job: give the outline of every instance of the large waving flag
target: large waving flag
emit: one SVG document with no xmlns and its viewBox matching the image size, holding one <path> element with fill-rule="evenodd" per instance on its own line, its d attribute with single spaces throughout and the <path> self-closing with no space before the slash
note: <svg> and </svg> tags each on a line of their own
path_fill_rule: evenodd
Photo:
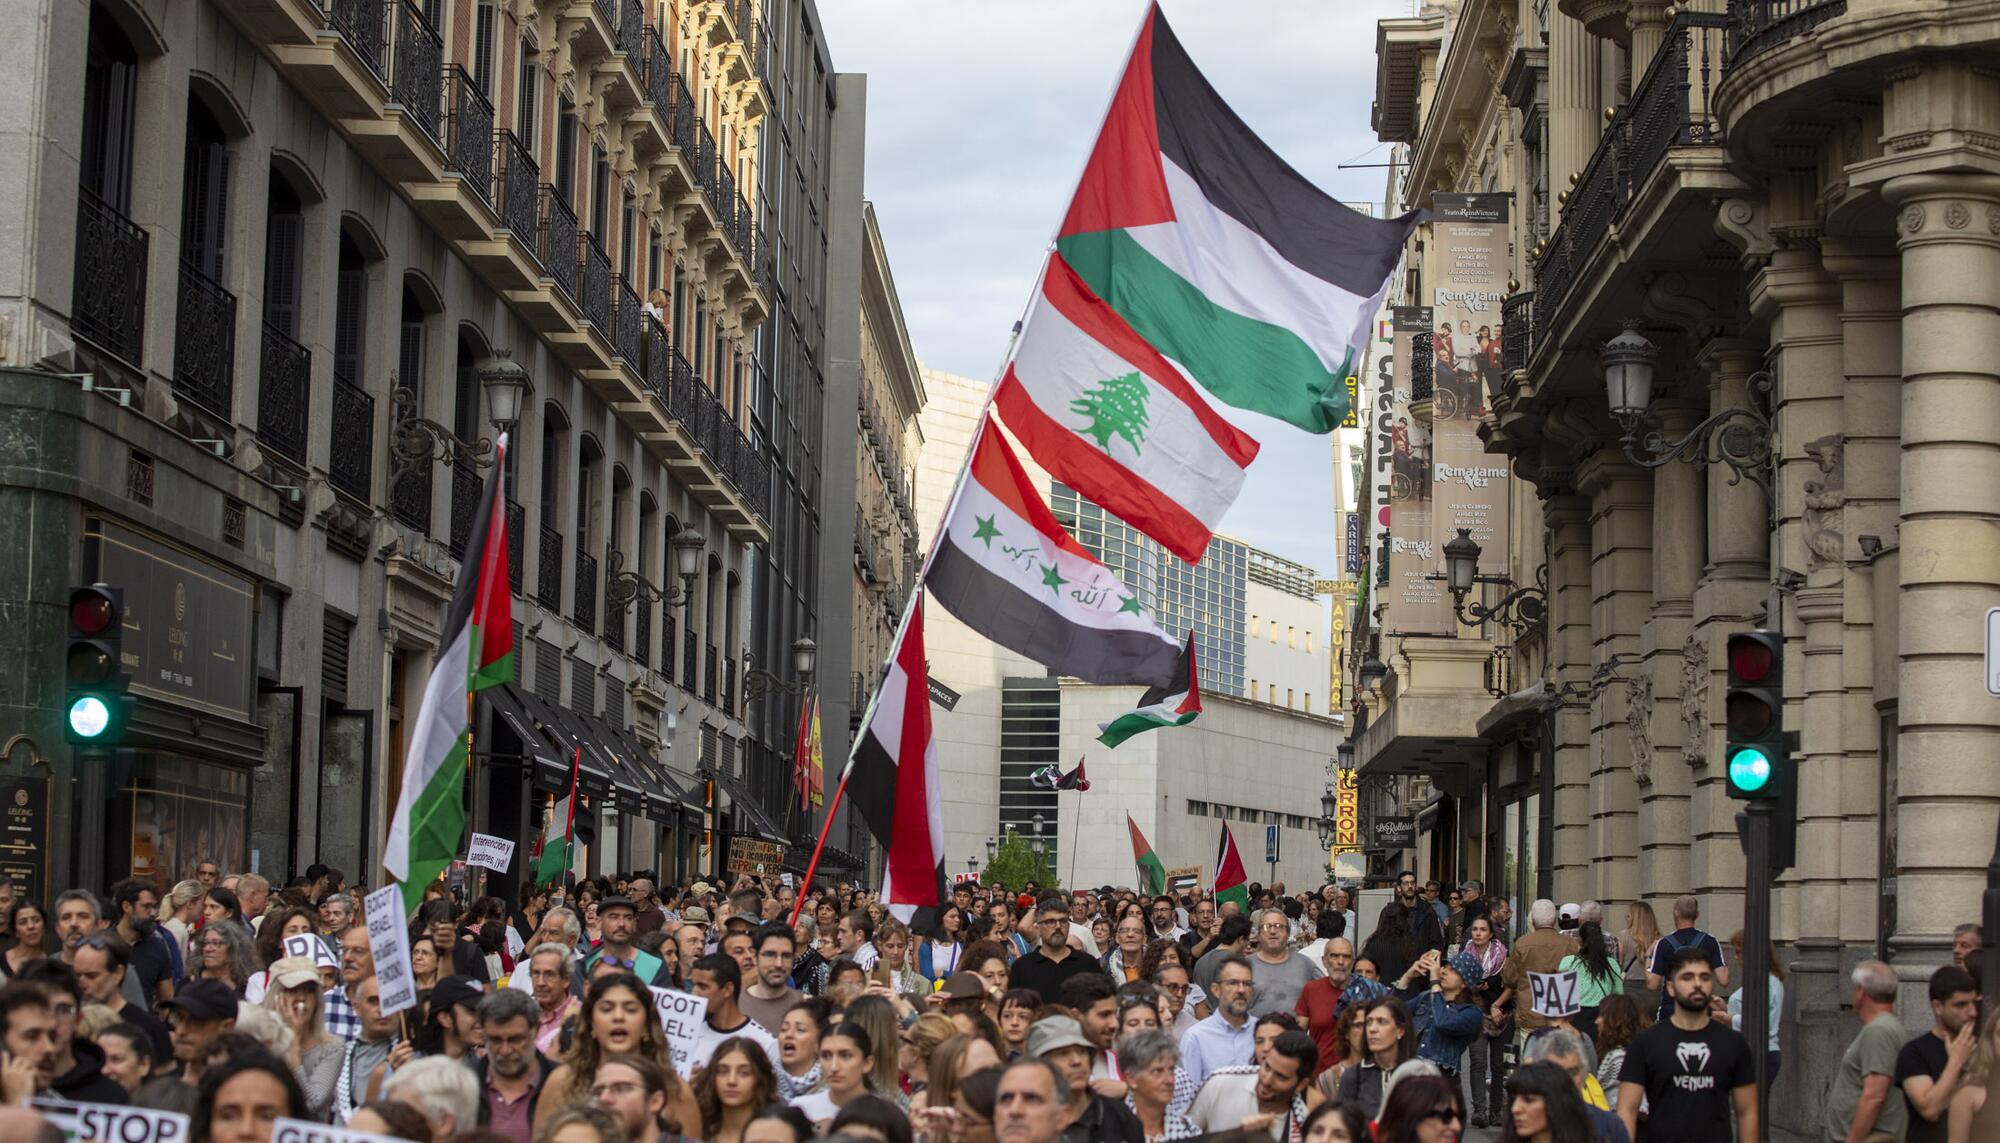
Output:
<svg viewBox="0 0 2000 1143">
<path fill-rule="evenodd" d="M 1216 527 L 1241 489 L 1245 469 L 1257 455 L 1258 443 L 1212 410 L 1192 384 L 1083 283 L 1060 255 L 1052 255 L 994 402 L 1008 426 L 1032 457 L 1058 479 L 1152 537 L 1189 564 L 1199 562 Z"/>
<path fill-rule="evenodd" d="M 1118 576 L 1077 543 L 1053 515 L 995 424 L 989 420 L 983 425 L 924 582 L 936 600 L 977 633 L 1060 673 L 1100 684 L 1164 684 L 1174 676 L 1181 644 L 1161 630 Z"/>
<path fill-rule="evenodd" d="M 1224 902 L 1235 901 L 1246 914 L 1249 906 L 1247 876 L 1231 831 L 1225 821 L 1223 826 L 1215 865 L 1214 898 L 1218 907 Z"/>
<path fill-rule="evenodd" d="M 868 828 L 886 855 L 881 898 L 892 913 L 907 923 L 918 908 L 937 907 L 947 899 L 938 755 L 932 732 L 923 630 L 923 599 L 920 592 L 911 603 L 913 610 L 892 653 L 889 669 L 850 758 L 847 787 Z"/>
<path fill-rule="evenodd" d="M 1142 695 L 1138 708 L 1112 720 L 1099 723 L 1099 742 L 1108 747 L 1115 747 L 1136 734 L 1149 730 L 1185 725 L 1193 721 L 1202 710 L 1197 674 L 1193 636 L 1191 631 L 1174 679 L 1164 685 L 1151 688 Z"/>
<path fill-rule="evenodd" d="M 408 746 L 402 785 L 385 847 L 383 867 L 402 887 L 406 908 L 413 912 L 421 902 L 423 890 L 452 862 L 465 831 L 464 792 L 468 760 L 469 705 L 472 693 L 513 679 L 514 670 L 506 513 L 502 510 L 508 438 L 502 433 L 471 528 L 458 581 L 440 633 L 440 651 L 424 690 Z"/>
<path fill-rule="evenodd" d="M 1134 820 L 1128 812 L 1127 822 L 1142 892 L 1149 896 L 1156 896 L 1164 892 L 1167 880 L 1165 867 L 1153 850 Z"/>
<path fill-rule="evenodd" d="M 1155 5 L 1149 13 L 1058 236 L 1058 251 L 1092 291 L 1121 315 L 1138 334 L 1225 403 L 1271 415 L 1312 432 L 1327 433 L 1349 412 L 1344 380 L 1359 367 L 1381 296 L 1418 214 L 1382 221 L 1354 212 L 1315 187 L 1254 135 L 1202 76 Z"/>
</svg>

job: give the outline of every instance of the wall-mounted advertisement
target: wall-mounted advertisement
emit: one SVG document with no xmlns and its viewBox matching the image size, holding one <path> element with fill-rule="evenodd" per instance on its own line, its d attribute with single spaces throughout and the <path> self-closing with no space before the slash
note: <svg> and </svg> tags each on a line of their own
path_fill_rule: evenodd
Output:
<svg viewBox="0 0 2000 1143">
<path fill-rule="evenodd" d="M 1422 414 L 1429 398 L 1434 340 L 1431 307 L 1399 307 L 1392 312 L 1394 380 L 1386 423 L 1389 531 L 1386 586 L 1382 589 L 1383 630 L 1389 634 L 1451 635 L 1455 621 L 1443 584 L 1428 578 L 1443 565 L 1441 547 L 1435 536 L 1433 489 L 1433 435 L 1429 419 Z"/>
<path fill-rule="evenodd" d="M 1502 574 L 1508 570 L 1508 457 L 1486 453 L 1477 431 L 1489 399 L 1500 383 L 1502 306 L 1506 292 L 1509 197 L 1501 194 L 1439 194 L 1433 197 L 1434 220 L 1431 241 L 1433 399 L 1431 417 L 1433 542 L 1438 551 L 1464 528 L 1481 547 L 1480 572 Z"/>
</svg>

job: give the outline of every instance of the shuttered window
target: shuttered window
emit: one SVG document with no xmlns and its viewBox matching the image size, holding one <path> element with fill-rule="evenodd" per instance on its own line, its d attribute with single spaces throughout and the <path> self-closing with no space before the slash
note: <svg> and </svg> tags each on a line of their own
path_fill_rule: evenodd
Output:
<svg viewBox="0 0 2000 1143">
<path fill-rule="evenodd" d="M 284 334 L 296 340 L 298 335 L 301 286 L 301 267 L 303 240 L 303 217 L 274 187 L 267 229 L 264 320 Z"/>
<path fill-rule="evenodd" d="M 538 697 L 552 705 L 560 703 L 560 665 L 561 653 L 554 644 L 538 639 L 535 645 L 535 667 L 533 690 Z"/>
<path fill-rule="evenodd" d="M 474 35 L 474 78 L 477 88 L 491 100 L 493 94 L 494 51 L 495 47 L 495 9 L 491 0 L 479 0 L 475 12 Z"/>
<path fill-rule="evenodd" d="M 579 658 L 571 660 L 571 692 L 570 709 L 585 715 L 594 715 L 596 711 L 596 671 L 594 665 Z"/>
<path fill-rule="evenodd" d="M 322 639 L 321 665 L 322 673 L 322 697 L 324 702 L 343 707 L 349 705 L 348 691 L 352 637 L 355 625 L 353 620 L 337 612 L 325 611 Z"/>
<path fill-rule="evenodd" d="M 336 374 L 355 385 L 363 385 L 363 351 L 365 336 L 366 271 L 357 254 L 343 238 L 340 268 L 337 275 L 334 367 Z"/>
<path fill-rule="evenodd" d="M 182 226 L 182 259 L 207 277 L 219 281 L 223 278 L 223 266 L 229 160 L 225 139 L 213 116 L 196 100 L 191 100 L 185 153 Z"/>
</svg>

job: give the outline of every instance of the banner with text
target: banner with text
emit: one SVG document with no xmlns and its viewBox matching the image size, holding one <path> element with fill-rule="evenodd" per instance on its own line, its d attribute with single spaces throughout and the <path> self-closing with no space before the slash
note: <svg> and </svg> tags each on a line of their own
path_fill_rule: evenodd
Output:
<svg viewBox="0 0 2000 1143">
<path fill-rule="evenodd" d="M 1451 607 L 1444 585 L 1427 577 L 1442 570 L 1442 553 L 1434 533 L 1432 425 L 1423 410 L 1430 404 L 1434 346 L 1433 311 L 1430 307 L 1398 307 L 1392 311 L 1395 383 L 1386 427 L 1389 489 L 1388 581 L 1383 590 L 1383 630 L 1390 634 L 1447 635 L 1455 631 Z"/>
<path fill-rule="evenodd" d="M 516 843 L 495 836 L 478 833 L 472 833 L 466 864 L 504 873 L 509 868 Z"/>
<path fill-rule="evenodd" d="M 1503 574 L 1508 570 L 1508 456 L 1487 453 L 1478 435 L 1480 420 L 1501 384 L 1502 305 L 1506 293 L 1509 199 L 1505 194 L 1436 193 L 1428 281 L 1434 283 L 1432 298 L 1432 451 L 1433 543 L 1438 552 L 1463 528 L 1481 548 L 1480 573 Z"/>
<path fill-rule="evenodd" d="M 706 1059 L 696 1058 L 707 1032 L 705 1017 L 708 999 L 691 993 L 649 985 L 654 998 L 664 1034 L 677 1071 L 684 1077 L 691 1077 L 696 1068 L 706 1063 Z"/>
<path fill-rule="evenodd" d="M 32 1101 L 33 1107 L 42 1112 L 47 1121 L 75 1143 L 187 1143 L 190 1137 L 190 1118 L 177 1112 L 98 1103 L 70 1103 L 56 1098 L 39 1098 Z"/>
<path fill-rule="evenodd" d="M 416 1006 L 417 991 L 411 964 L 408 928 L 400 886 L 392 882 L 364 897 L 366 923 L 378 985 L 381 1013 L 386 1016 Z"/>
</svg>

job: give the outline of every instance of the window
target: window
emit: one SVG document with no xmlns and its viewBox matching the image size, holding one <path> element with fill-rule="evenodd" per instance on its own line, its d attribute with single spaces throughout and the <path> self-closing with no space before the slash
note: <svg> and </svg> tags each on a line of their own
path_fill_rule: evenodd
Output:
<svg viewBox="0 0 2000 1143">
<path fill-rule="evenodd" d="M 138 60 L 128 41 L 99 6 L 92 5 L 85 79 L 82 186 L 121 214 L 129 212 L 131 160 Z"/>
<path fill-rule="evenodd" d="M 1259 617 L 1253 614 L 1249 620 L 1249 635 L 1254 638 L 1258 636 L 1260 632 L 1260 622 Z"/>
<path fill-rule="evenodd" d="M 1297 649 L 1297 639 L 1295 627 L 1287 625 L 1287 646 L 1291 649 Z"/>
<path fill-rule="evenodd" d="M 1313 653 L 1313 632 L 1310 628 L 1305 631 L 1305 649 L 1307 653 Z"/>
<path fill-rule="evenodd" d="M 1294 688 L 1288 687 L 1286 693 L 1287 697 L 1286 702 L 1287 709 L 1295 707 Z"/>
<path fill-rule="evenodd" d="M 1308 714 L 1312 713 L 1312 694 L 1308 690 L 1303 696 L 1303 711 Z"/>
<path fill-rule="evenodd" d="M 538 105 L 539 55 L 534 45 L 524 40 L 521 45 L 515 131 L 522 146 L 528 149 L 530 154 L 535 152 L 535 131 Z"/>
<path fill-rule="evenodd" d="M 474 22 L 474 81 L 479 90 L 491 100 L 493 94 L 495 9 L 492 0 L 477 0 Z"/>
<path fill-rule="evenodd" d="M 1267 683 L 1266 701 L 1271 704 L 1275 705 L 1275 683 Z"/>
<path fill-rule="evenodd" d="M 636 214 L 634 197 L 630 186 L 623 188 L 621 195 L 620 228 L 620 253 L 619 272 L 629 282 L 635 278 Z"/>
<path fill-rule="evenodd" d="M 226 217 L 229 158 L 226 139 L 217 120 L 198 97 L 190 96 L 183 177 L 182 261 L 211 280 L 220 281 L 224 275 L 224 237 L 227 230 Z"/>
<path fill-rule="evenodd" d="M 566 95 L 558 101 L 558 120 L 555 144 L 554 167 L 552 183 L 565 202 L 573 208 L 576 203 L 575 186 L 575 171 L 578 121 L 575 106 Z"/>
<path fill-rule="evenodd" d="M 264 291 L 264 319 L 267 324 L 294 341 L 298 338 L 301 294 L 301 267 L 303 256 L 303 205 L 281 178 L 273 176 L 269 183 Z"/>
<path fill-rule="evenodd" d="M 592 151 L 591 199 L 589 207 L 590 233 L 602 244 L 608 229 L 608 221 L 610 189 L 610 175 L 607 155 L 601 147 L 593 144 Z"/>
<path fill-rule="evenodd" d="M 344 233 L 340 237 L 336 290 L 336 317 L 334 351 L 334 370 L 336 375 L 358 386 L 364 384 L 363 351 L 365 340 L 366 267 L 359 249 L 348 235 Z"/>
</svg>

